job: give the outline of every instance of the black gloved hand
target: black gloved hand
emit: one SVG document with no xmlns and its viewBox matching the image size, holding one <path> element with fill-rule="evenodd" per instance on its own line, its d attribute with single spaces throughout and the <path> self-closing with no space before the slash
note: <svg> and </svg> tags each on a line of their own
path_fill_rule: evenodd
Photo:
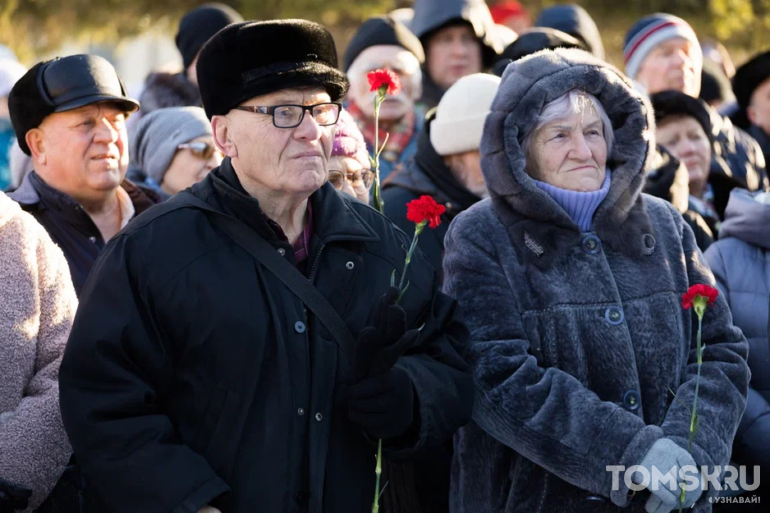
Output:
<svg viewBox="0 0 770 513">
<path fill-rule="evenodd" d="M 373 326 L 365 328 L 361 333 L 356 345 L 354 359 L 352 363 L 352 382 L 357 382 L 367 376 L 383 373 L 391 369 L 398 359 L 409 349 L 414 346 L 419 337 L 419 330 L 407 330 L 406 312 L 396 302 L 400 291 L 395 287 L 390 287 L 386 293 L 380 299 L 375 309 Z"/>
<path fill-rule="evenodd" d="M 414 394 L 413 385 L 405 370 L 394 367 L 384 373 L 377 374 L 367 377 L 350 387 L 348 391 L 348 415 L 350 420 L 364 429 L 372 438 L 387 440 L 404 434 L 413 423 Z"/>
<path fill-rule="evenodd" d="M 1 478 L 0 479 L 0 513 L 12 513 L 17 510 L 21 511 L 28 507 L 28 501 L 32 494 L 32 490 L 22 486 L 13 484 Z"/>
</svg>

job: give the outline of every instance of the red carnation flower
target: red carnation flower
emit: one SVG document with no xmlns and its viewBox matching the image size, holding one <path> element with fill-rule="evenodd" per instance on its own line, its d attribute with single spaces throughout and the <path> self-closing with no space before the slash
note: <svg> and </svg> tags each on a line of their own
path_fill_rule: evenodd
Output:
<svg viewBox="0 0 770 513">
<path fill-rule="evenodd" d="M 401 89 L 400 79 L 395 73 L 387 69 L 378 69 L 368 73 L 367 77 L 372 92 L 379 91 L 392 95 L 398 94 Z"/>
<path fill-rule="evenodd" d="M 707 300 L 708 304 L 714 304 L 719 294 L 718 290 L 708 285 L 702 284 L 698 284 L 690 287 L 687 292 L 683 295 L 682 302 L 682 306 L 684 309 L 688 309 L 692 308 L 697 297 L 699 296 Z"/>
<path fill-rule="evenodd" d="M 412 201 L 407 204 L 407 219 L 419 225 L 419 224 L 428 222 L 431 229 L 439 226 L 441 222 L 440 217 L 446 210 L 444 206 L 439 204 L 430 196 L 424 195 L 417 199 Z"/>
</svg>

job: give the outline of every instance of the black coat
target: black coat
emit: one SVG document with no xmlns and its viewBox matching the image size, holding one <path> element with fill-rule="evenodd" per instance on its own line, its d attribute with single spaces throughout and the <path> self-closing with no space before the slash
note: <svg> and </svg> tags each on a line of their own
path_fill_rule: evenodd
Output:
<svg viewBox="0 0 770 513">
<path fill-rule="evenodd" d="M 418 137 L 418 147 L 417 154 L 389 177 L 383 184 L 383 199 L 385 203 L 385 215 L 400 228 L 411 237 L 414 233 L 415 224 L 406 218 L 407 204 L 423 195 L 427 195 L 446 208 L 445 214 L 441 216 L 441 224 L 435 229 L 425 229 L 419 237 L 418 246 L 434 268 L 441 269 L 444 251 L 444 237 L 453 218 L 477 202 L 481 199 L 469 191 L 455 179 L 451 171 L 444 162 L 441 156 L 437 154 L 430 141 L 430 128 L 435 115 L 435 111 L 428 114 L 424 128 Z"/>
<path fill-rule="evenodd" d="M 375 444 L 349 419 L 343 399 L 349 379 L 350 363 L 327 332 L 283 283 L 209 222 L 202 211 L 165 203 L 140 216 L 106 246 L 85 288 L 60 372 L 62 418 L 91 490 L 106 504 L 100 511 L 156 513 L 195 513 L 208 502 L 227 513 L 280 512 L 363 512 L 370 509 L 374 491 Z M 437 291 L 436 271 L 418 253 L 409 270 L 409 289 L 401 302 L 410 327 L 422 327 L 419 343 L 396 363 L 412 380 L 415 396 L 415 421 L 406 434 L 383 445 L 387 458 L 408 458 L 444 442 L 471 417 L 472 383 L 464 356 L 469 338 L 454 301 Z M 401 271 L 407 237 L 371 208 L 339 194 L 328 184 L 311 196 L 314 224 L 306 273 L 357 336 L 371 321 L 373 307 L 388 287 L 394 269 Z M 293 262 L 292 246 L 279 240 L 262 217 L 257 201 L 244 193 L 228 159 L 191 191 L 213 207 L 250 225 Z"/>
</svg>

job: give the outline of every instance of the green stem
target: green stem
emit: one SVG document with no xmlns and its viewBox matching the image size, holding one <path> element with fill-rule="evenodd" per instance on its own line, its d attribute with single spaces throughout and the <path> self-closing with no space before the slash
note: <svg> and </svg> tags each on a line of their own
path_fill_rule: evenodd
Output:
<svg viewBox="0 0 770 513">
<path fill-rule="evenodd" d="M 379 113 L 381 104 L 383 99 L 379 93 L 375 99 L 374 110 L 375 123 L 374 164 L 374 169 L 375 177 L 373 189 L 374 208 L 384 215 L 384 203 L 381 195 L 380 180 L 380 172 L 379 159 L 380 155 L 379 138 Z"/>
<path fill-rule="evenodd" d="M 692 454 L 692 446 L 694 439 L 697 434 L 697 427 L 696 423 L 697 415 L 697 406 L 702 364 L 702 315 L 698 314 L 698 329 L 696 341 L 697 363 L 697 369 L 695 391 L 693 407 L 691 414 L 691 419 L 689 431 L 688 448 L 688 453 Z M 682 513 L 685 500 L 685 486 L 683 483 L 680 498 L 679 513 Z"/>
<path fill-rule="evenodd" d="M 380 439 L 378 443 L 377 459 L 376 464 L 376 476 L 375 493 L 373 505 L 372 509 L 372 513 L 379 513 L 380 482 L 382 469 L 381 460 L 382 462 L 382 440 Z"/>
<path fill-rule="evenodd" d="M 404 286 L 408 268 L 415 250 L 416 250 L 419 235 L 425 227 L 426 221 L 424 221 L 416 225 L 414 235 L 409 249 L 407 254 L 403 271 L 400 280 L 398 288 L 399 292 L 403 291 Z"/>
</svg>

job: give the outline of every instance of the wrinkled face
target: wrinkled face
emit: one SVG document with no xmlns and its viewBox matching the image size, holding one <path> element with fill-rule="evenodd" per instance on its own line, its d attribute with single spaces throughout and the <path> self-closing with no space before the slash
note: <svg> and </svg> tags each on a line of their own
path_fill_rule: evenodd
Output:
<svg viewBox="0 0 770 513">
<path fill-rule="evenodd" d="M 566 190 L 585 192 L 595 191 L 601 188 L 606 175 L 607 146 L 603 133 L 603 123 L 592 105 L 581 112 L 573 112 L 567 117 L 546 123 L 535 135 L 532 142 L 531 155 L 534 161 L 530 167 L 530 174 L 535 179 Z"/>
<path fill-rule="evenodd" d="M 432 80 L 441 88 L 447 89 L 461 78 L 468 75 L 481 72 L 483 64 L 482 55 L 482 47 L 473 30 L 469 25 L 462 25 L 444 28 L 435 33 L 427 42 L 426 52 L 427 70 Z"/>
<path fill-rule="evenodd" d="M 49 185 L 78 199 L 96 198 L 117 189 L 125 175 L 129 159 L 124 110 L 114 103 L 97 103 L 69 111 L 48 115 L 38 128 L 31 130 L 27 133 L 27 142 L 33 153 L 33 162 L 36 170 Z"/>
<path fill-rule="evenodd" d="M 750 121 L 755 125 L 761 128 L 765 133 L 770 134 L 770 79 L 767 79 L 754 91 L 751 98 L 751 102 L 747 110 L 747 114 Z"/>
<path fill-rule="evenodd" d="M 210 171 L 222 163 L 222 154 L 216 147 L 212 136 L 203 136 L 192 140 L 187 143 L 201 143 L 209 146 L 202 152 L 195 148 L 188 148 L 178 149 L 161 182 L 161 188 L 169 194 L 173 195 L 187 188 L 204 179 Z"/>
<path fill-rule="evenodd" d="M 667 90 L 676 90 L 693 97 L 698 97 L 701 85 L 701 75 L 702 67 L 701 50 L 699 46 L 683 38 L 673 38 L 658 45 L 646 56 L 639 69 L 636 78 L 645 88 L 648 95 Z"/>
<path fill-rule="evenodd" d="M 371 92 L 367 77 L 367 73 L 381 68 L 389 69 L 399 75 L 402 88 L 398 95 L 388 95 L 380 108 L 380 120 L 397 120 L 401 118 L 408 112 L 414 109 L 414 103 L 421 95 L 421 74 L 419 61 L 412 53 L 399 46 L 391 45 L 378 45 L 366 49 L 355 59 L 350 68 L 351 87 L 348 93 L 349 100 L 357 106 L 369 120 L 374 120 L 374 99 L 377 93 Z"/>
<path fill-rule="evenodd" d="M 690 193 L 695 196 L 701 197 L 708 179 L 711 160 L 711 146 L 706 133 L 696 119 L 688 116 L 672 116 L 661 120 L 657 127 L 656 136 L 657 142 L 667 150 L 677 159 L 685 164 L 688 170 L 690 186 Z"/>
<path fill-rule="evenodd" d="M 215 116 L 212 120 L 216 143 L 225 155 L 230 157 L 240 180 L 247 191 L 256 188 L 272 193 L 308 197 L 325 183 L 328 177 L 329 161 L 333 145 L 335 126 L 320 126 L 307 111 L 299 126 L 287 129 L 274 127 L 271 115 L 253 113 L 233 109 L 225 116 Z M 243 102 L 243 106 L 273 106 L 289 104 L 302 105 L 313 105 L 331 101 L 329 94 L 322 88 L 284 89 Z"/>
</svg>

